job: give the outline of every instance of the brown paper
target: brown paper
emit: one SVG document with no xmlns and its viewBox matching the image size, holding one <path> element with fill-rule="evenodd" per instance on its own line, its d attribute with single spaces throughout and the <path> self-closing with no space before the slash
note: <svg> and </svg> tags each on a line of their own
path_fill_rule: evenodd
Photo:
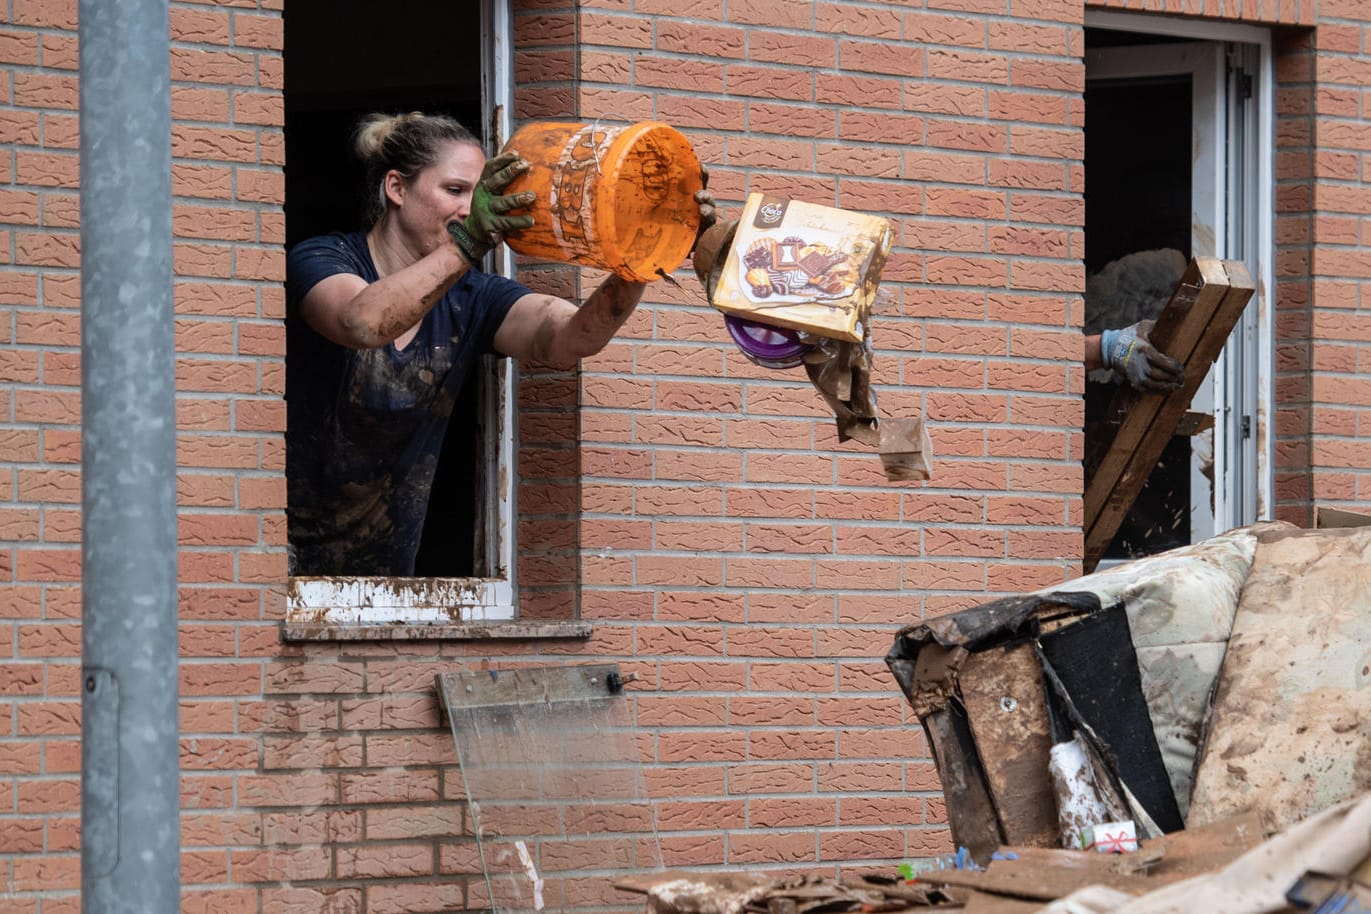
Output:
<svg viewBox="0 0 1371 914">
<path fill-rule="evenodd" d="M 880 418 L 875 394 L 870 382 L 872 360 L 869 332 L 861 343 L 821 338 L 809 339 L 815 346 L 804 358 L 804 364 L 811 381 L 834 412 L 840 442 L 854 439 L 879 450 L 886 478 L 891 481 L 922 481 L 931 478 L 932 445 L 922 418 Z"/>
<path fill-rule="evenodd" d="M 886 419 L 880 423 L 880 442 L 878 446 L 887 479 L 891 481 L 923 481 L 931 478 L 931 444 L 926 427 L 920 417 L 899 419 Z"/>
</svg>

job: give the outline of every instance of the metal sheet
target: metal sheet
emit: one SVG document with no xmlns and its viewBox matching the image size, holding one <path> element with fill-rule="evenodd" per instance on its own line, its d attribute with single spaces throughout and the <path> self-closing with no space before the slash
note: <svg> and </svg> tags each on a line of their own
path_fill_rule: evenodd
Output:
<svg viewBox="0 0 1371 914">
<path fill-rule="evenodd" d="M 180 853 L 178 712 L 175 310 L 173 292 L 170 65 L 168 0 L 81 0 L 62 8 L 79 23 L 81 374 L 81 595 L 82 601 L 81 910 L 103 914 L 170 914 L 180 909 Z M 41 883 L 69 861 L 41 860 Z"/>
<path fill-rule="evenodd" d="M 961 679 L 961 693 L 980 757 L 986 761 L 985 774 L 1004 836 L 1009 843 L 1052 847 L 1058 843 L 1058 827 L 1055 798 L 1048 772 L 1051 743 L 1051 727 L 1039 663 L 1030 646 L 1022 645 L 1005 650 L 998 649 L 972 654 L 965 663 Z"/>
</svg>

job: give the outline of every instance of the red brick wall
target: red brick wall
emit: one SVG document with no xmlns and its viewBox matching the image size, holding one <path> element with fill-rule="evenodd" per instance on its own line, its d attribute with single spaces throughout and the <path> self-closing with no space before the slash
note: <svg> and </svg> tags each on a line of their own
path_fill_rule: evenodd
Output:
<svg viewBox="0 0 1371 914">
<path fill-rule="evenodd" d="M 1305 343 L 1306 403 L 1292 397 L 1291 414 L 1307 404 L 1307 414 L 1299 418 L 1308 428 L 1303 454 L 1296 453 L 1290 463 L 1294 471 L 1308 464 L 1308 499 L 1318 504 L 1339 504 L 1364 509 L 1371 492 L 1371 461 L 1364 446 L 1366 405 L 1371 402 L 1371 382 L 1366 381 L 1366 341 L 1371 338 L 1371 327 L 1360 297 L 1370 275 L 1363 225 L 1368 203 L 1366 158 L 1368 122 L 1360 101 L 1371 78 L 1371 64 L 1365 52 L 1371 10 L 1353 0 L 1320 0 L 1318 29 L 1298 36 L 1290 52 L 1291 94 L 1307 106 L 1294 121 L 1291 144 L 1306 157 L 1299 165 L 1311 168 L 1312 194 L 1304 199 L 1311 217 L 1311 244 L 1305 256 L 1311 278 L 1311 295 L 1292 298 L 1292 319 L 1298 322 Z M 1295 489 L 1286 515 L 1303 518 L 1302 491 Z"/>
<path fill-rule="evenodd" d="M 179 4 L 171 10 L 178 427 L 182 731 L 187 910 L 210 909 L 196 883 L 227 883 L 231 849 L 256 846 L 242 839 L 259 815 L 247 810 L 261 746 L 250 714 L 261 702 L 265 659 L 277 653 L 284 578 L 283 379 L 283 152 L 279 2 L 231 7 Z M 76 2 L 21 0 L 9 6 L 0 26 L 0 172 L 4 179 L 0 279 L 1 391 L 5 594 L 0 611 L 0 911 L 78 911 L 80 564 L 78 109 Z M 254 888 L 234 892 L 257 905 Z"/>
<path fill-rule="evenodd" d="M 579 371 L 550 371 L 542 365 L 522 365 L 519 392 L 518 580 L 520 618 L 563 620 L 579 615 L 581 526 L 580 519 L 582 461 Z M 573 86 L 577 85 L 576 21 L 569 4 L 553 1 L 533 5 L 514 20 L 515 114 L 522 119 L 542 117 L 574 119 Z M 560 264 L 520 264 L 519 279 L 539 291 L 579 301 L 582 288 L 593 289 L 580 281 L 580 271 Z"/>
<path fill-rule="evenodd" d="M 631 673 L 649 792 L 659 799 L 668 865 L 772 865 L 829 872 L 851 865 L 879 866 L 948 848 L 943 803 L 919 731 L 880 661 L 898 625 L 1074 575 L 1080 554 L 1082 10 L 1079 0 L 946 0 L 930 5 L 759 0 L 662 1 L 516 2 L 517 115 L 665 119 L 689 133 L 730 215 L 748 190 L 765 190 L 890 216 L 900 232 L 885 284 L 895 297 L 876 318 L 876 372 L 884 415 L 927 415 L 937 456 L 930 485 L 887 485 L 871 451 L 837 443 L 830 417 L 801 373 L 759 370 L 738 354 L 684 271 L 681 290 L 658 282 L 619 340 L 575 374 L 531 371 L 523 384 L 521 570 L 527 618 L 581 617 L 595 625 L 590 641 L 282 643 L 282 197 L 281 2 L 176 3 L 172 10 L 181 519 L 184 910 L 223 912 L 406 912 L 460 909 L 474 867 L 452 742 L 438 722 L 432 675 L 481 663 L 617 661 Z M 75 7 L 69 0 L 14 0 L 0 26 L 0 449 L 0 568 L 7 577 L 0 615 L 0 914 L 78 910 L 79 424 Z M 1288 24 L 1278 37 L 1278 511 L 1306 518 L 1310 500 L 1366 501 L 1361 436 L 1364 131 L 1356 103 L 1366 79 L 1365 14 L 1357 0 L 1322 0 L 1316 29 L 1312 0 L 1100 4 Z M 590 287 L 555 269 L 536 281 L 569 295 Z"/>
<path fill-rule="evenodd" d="M 1276 454 L 1275 517 L 1305 525 L 1311 522 L 1315 471 L 1310 451 L 1313 428 L 1312 374 L 1314 350 L 1311 329 L 1315 289 L 1323 288 L 1322 300 L 1332 300 L 1330 284 L 1312 278 L 1311 263 L 1317 219 L 1313 211 L 1315 163 L 1314 134 L 1315 92 L 1314 30 L 1287 30 L 1279 33 L 1274 45 L 1279 86 L 1277 97 L 1276 211 L 1276 276 L 1277 288 L 1276 329 Z"/>
</svg>

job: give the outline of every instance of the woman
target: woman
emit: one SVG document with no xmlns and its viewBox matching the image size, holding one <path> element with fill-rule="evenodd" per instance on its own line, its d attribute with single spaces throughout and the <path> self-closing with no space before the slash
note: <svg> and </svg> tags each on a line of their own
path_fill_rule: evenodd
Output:
<svg viewBox="0 0 1371 914">
<path fill-rule="evenodd" d="M 360 125 L 353 143 L 367 170 L 369 230 L 310 238 L 290 250 L 287 266 L 288 322 L 288 519 L 295 574 L 412 575 L 445 428 L 457 396 L 482 354 L 491 352 L 566 367 L 603 349 L 639 302 L 645 286 L 610 275 L 580 307 L 478 269 L 482 258 L 507 232 L 532 225 L 532 216 L 510 214 L 534 202 L 534 194 L 502 195 L 503 188 L 530 166 L 513 151 L 487 161 L 478 140 L 453 119 L 418 113 L 370 116 Z M 702 228 L 713 219 L 712 197 L 701 190 Z"/>
</svg>

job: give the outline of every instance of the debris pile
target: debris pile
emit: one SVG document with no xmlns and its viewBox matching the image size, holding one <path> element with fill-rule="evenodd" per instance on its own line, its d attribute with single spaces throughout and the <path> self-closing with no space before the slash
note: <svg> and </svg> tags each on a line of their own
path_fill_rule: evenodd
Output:
<svg viewBox="0 0 1371 914">
<path fill-rule="evenodd" d="M 1264 523 L 1081 578 L 1049 591 L 1008 598 L 902 629 L 886 661 L 925 729 L 947 798 L 953 841 L 982 863 L 1001 845 L 1084 847 L 1076 838 L 1088 826 L 1132 820 L 1138 838 L 1152 838 L 1249 810 L 1263 813 L 1273 830 L 1285 827 L 1371 789 L 1371 677 L 1364 672 L 1371 631 L 1371 527 L 1307 530 L 1283 523 Z M 1061 766 L 1069 748 L 1076 763 Z M 1092 791 L 1077 797 L 1082 781 Z"/>
<path fill-rule="evenodd" d="M 1048 591 L 1012 597 L 902 629 L 886 660 L 925 730 L 942 781 L 956 855 L 902 866 L 899 876 L 771 878 L 756 873 L 654 874 L 616 885 L 648 895 L 647 914 L 829 914 L 833 912 L 941 911 L 968 914 L 1284 914 L 1371 914 L 1371 548 L 1371 526 L 1305 530 L 1283 523 L 1265 523 L 1084 577 Z"/>
<path fill-rule="evenodd" d="M 647 895 L 646 914 L 810 914 L 922 912 L 945 914 L 1266 914 L 1305 911 L 1321 914 L 1362 914 L 1371 909 L 1371 797 L 1342 803 L 1269 838 L 1260 816 L 1252 812 L 1142 842 L 1137 851 L 1118 853 L 1032 847 L 1001 847 L 984 868 L 968 862 L 965 868 L 923 870 L 912 880 L 857 877 L 840 880 L 814 876 L 772 879 L 756 873 L 727 872 L 695 873 L 676 871 L 627 878 L 614 884 L 620 889 Z"/>
<path fill-rule="evenodd" d="M 734 871 L 717 872 L 671 871 L 627 878 L 614 882 L 617 889 L 647 895 L 646 914 L 837 914 L 841 912 L 894 912 L 914 909 L 963 910 L 959 899 L 966 892 L 895 878 L 882 879 L 866 875 L 840 880 L 813 875 L 773 879 L 760 874 Z"/>
</svg>

